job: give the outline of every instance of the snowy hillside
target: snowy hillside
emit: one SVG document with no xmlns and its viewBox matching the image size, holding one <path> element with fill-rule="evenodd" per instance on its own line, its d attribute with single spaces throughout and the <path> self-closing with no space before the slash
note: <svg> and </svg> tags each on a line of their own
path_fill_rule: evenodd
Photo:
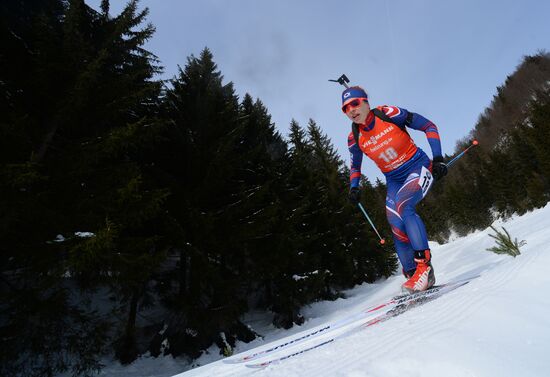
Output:
<svg viewBox="0 0 550 377">
<path fill-rule="evenodd" d="M 348 329 L 362 322 L 353 323 L 316 338 L 301 342 L 254 361 L 259 362 L 298 352 L 348 330 L 347 334 L 330 343 L 262 369 L 246 368 L 245 363 L 229 364 L 219 359 L 218 350 L 213 348 L 194 364 L 209 364 L 176 375 L 180 377 L 205 376 L 346 376 L 350 377 L 401 376 L 550 376 L 550 362 L 548 355 L 550 344 L 550 296 L 547 292 L 550 282 L 550 206 L 494 225 L 499 229 L 503 224 L 514 238 L 528 241 L 519 257 L 514 258 L 485 251 L 496 243 L 488 234 L 494 233 L 491 229 L 458 239 L 444 245 L 432 244 L 433 262 L 438 284 L 472 276 L 481 275 L 469 283 L 387 321 L 351 333 Z M 256 330 L 265 335 L 265 339 L 238 345 L 233 360 L 241 355 L 255 353 L 296 338 L 321 325 L 335 322 L 386 301 L 398 292 L 404 278 L 397 275 L 375 284 L 365 284 L 347 292 L 348 299 L 318 303 L 303 311 L 309 320 L 302 326 L 286 331 L 268 327 L 266 318 L 250 316 L 248 323 Z M 169 358 L 159 359 L 141 358 L 129 367 L 107 367 L 100 374 L 114 376 L 168 376 L 178 368 L 185 370 L 190 367 Z"/>
</svg>

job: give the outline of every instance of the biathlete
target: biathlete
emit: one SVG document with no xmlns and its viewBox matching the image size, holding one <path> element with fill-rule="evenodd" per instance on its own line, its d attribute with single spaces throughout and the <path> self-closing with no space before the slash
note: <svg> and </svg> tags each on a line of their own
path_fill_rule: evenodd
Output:
<svg viewBox="0 0 550 377">
<path fill-rule="evenodd" d="M 447 174 L 447 167 L 443 160 L 438 129 L 431 121 L 420 115 L 395 106 L 381 106 L 371 109 L 366 91 L 360 87 L 356 86 L 346 89 L 342 94 L 342 110 L 352 122 L 352 130 L 348 137 L 348 145 L 351 156 L 351 169 L 349 199 L 355 205 L 359 204 L 361 194 L 359 186 L 363 154 L 372 159 L 385 176 L 387 186 L 386 213 L 392 232 L 397 254 L 407 280 L 402 286 L 404 291 L 412 292 L 425 290 L 435 285 L 435 278 L 425 225 L 414 208 L 426 194 L 434 180 L 438 180 Z M 417 147 L 406 128 L 423 131 L 427 137 L 433 156 L 431 161 L 422 148 Z"/>
</svg>

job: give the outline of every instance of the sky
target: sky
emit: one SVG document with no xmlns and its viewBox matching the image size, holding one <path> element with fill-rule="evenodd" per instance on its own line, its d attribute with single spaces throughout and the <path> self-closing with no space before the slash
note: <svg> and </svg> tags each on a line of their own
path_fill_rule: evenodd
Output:
<svg viewBox="0 0 550 377">
<path fill-rule="evenodd" d="M 550 261 L 550 205 L 521 216 L 514 216 L 504 221 L 500 218 L 492 225 L 501 232 L 503 226 L 515 240 L 524 241 L 520 256 L 498 255 L 486 249 L 495 246 L 494 231 L 489 228 L 460 238 L 455 237 L 445 245 L 429 242 L 433 257 L 432 261 L 438 284 L 451 284 L 441 290 L 443 294 L 384 321 L 379 321 L 387 311 L 396 308 L 390 299 L 399 292 L 404 279 L 400 272 L 371 284 L 364 283 L 344 292 L 346 297 L 331 301 L 320 301 L 303 308 L 301 312 L 306 319 L 305 324 L 286 330 L 273 327 L 271 313 L 250 312 L 242 321 L 263 336 L 248 343 L 237 342 L 232 358 L 224 359 L 216 345 L 212 345 L 200 358 L 191 362 L 184 358 L 142 356 L 130 365 L 124 366 L 117 362 L 105 360 L 106 367 L 98 375 L 113 377 L 200 377 L 222 376 L 279 377 L 392 377 L 411 376 L 434 377 L 495 377 L 537 377 L 549 375 L 550 321 L 550 305 L 548 265 Z M 252 369 L 245 366 L 280 359 L 264 369 Z M 466 285 L 451 285 L 472 278 Z M 260 356 L 246 360 L 242 358 L 256 354 Z M 275 351 L 262 354 L 267 348 Z"/>
<path fill-rule="evenodd" d="M 149 7 L 148 21 L 156 27 L 156 33 L 145 47 L 158 56 L 164 68 L 163 79 L 172 79 L 191 55 L 198 56 L 206 46 L 210 49 L 226 83 L 232 81 L 240 99 L 247 93 L 260 99 L 267 108 L 278 131 L 286 138 L 292 118 L 305 127 L 312 118 L 330 138 L 341 156 L 348 163 L 347 137 L 351 123 L 340 110 L 342 86 L 328 81 L 345 73 L 354 85 L 361 85 L 369 94 L 371 105 L 395 105 L 423 115 L 438 126 L 444 154 L 453 155 L 457 141 L 468 136 L 479 116 L 490 103 L 497 89 L 521 62 L 524 56 L 550 49 L 550 23 L 546 17 L 550 12 L 550 2 L 538 0 L 511 1 L 507 0 L 351 0 L 347 1 L 293 0 L 140 0 L 140 7 Z M 364 159 L 362 172 L 370 178 L 382 177 L 373 163 Z M 410 134 L 431 158 L 431 151 L 424 135 L 415 131 Z M 117 15 L 127 2 L 119 0 L 111 0 L 111 15 Z M 99 10 L 100 0 L 85 0 L 91 6 Z"/>
</svg>

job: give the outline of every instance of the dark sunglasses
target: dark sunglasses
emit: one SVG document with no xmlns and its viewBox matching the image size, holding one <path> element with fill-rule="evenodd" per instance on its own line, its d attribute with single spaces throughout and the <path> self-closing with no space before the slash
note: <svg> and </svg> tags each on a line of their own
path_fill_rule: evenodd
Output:
<svg viewBox="0 0 550 377">
<path fill-rule="evenodd" d="M 358 98 L 360 99 L 355 99 L 348 103 L 343 106 L 342 105 L 342 109 L 343 113 L 347 114 L 350 110 L 357 107 L 361 105 L 361 101 L 362 103 L 363 99 L 366 103 L 368 101 L 364 98 Z"/>
</svg>

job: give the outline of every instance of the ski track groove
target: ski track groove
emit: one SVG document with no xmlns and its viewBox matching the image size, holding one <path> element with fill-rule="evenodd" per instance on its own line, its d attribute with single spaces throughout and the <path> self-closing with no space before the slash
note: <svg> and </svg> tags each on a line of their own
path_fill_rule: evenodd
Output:
<svg viewBox="0 0 550 377">
<path fill-rule="evenodd" d="M 347 365 L 355 364 L 359 358 L 364 359 L 365 357 L 371 359 L 389 352 L 398 344 L 404 342 L 412 342 L 418 338 L 418 327 L 422 328 L 422 325 L 416 326 L 413 332 L 410 331 L 410 321 L 407 317 L 417 311 L 441 298 L 438 298 L 432 302 L 429 302 L 416 308 L 410 309 L 410 312 L 404 313 L 381 324 L 368 328 L 357 329 L 357 333 L 352 333 L 348 336 L 337 340 L 332 344 L 326 346 L 315 352 L 325 352 L 327 358 L 337 357 L 339 361 Z M 302 373 L 303 376 L 317 376 L 318 374 L 336 376 L 342 373 L 339 366 L 337 371 L 323 364 L 310 369 L 307 374 Z M 349 343 L 356 343 L 361 350 L 360 352 L 348 353 L 344 355 L 333 351 L 339 348 L 339 345 L 343 344 L 344 338 Z M 372 340 L 372 344 L 367 347 L 363 344 L 365 335 Z M 391 322 L 395 325 L 389 327 L 385 326 L 386 322 Z M 380 335 L 384 338 L 384 342 L 378 342 Z M 404 338 L 402 327 L 405 327 L 406 333 Z M 290 360 L 284 364 L 290 366 Z M 310 358 L 313 354 L 304 355 Z M 432 332 L 438 332 L 435 328 Z M 293 363 L 298 362 L 294 359 Z M 425 334 L 422 336 L 429 336 Z"/>
<path fill-rule="evenodd" d="M 353 333 L 343 339 L 339 339 L 332 344 L 316 352 L 324 352 L 327 359 L 338 357 L 339 364 L 350 365 L 357 364 L 358 359 L 364 359 L 371 360 L 388 353 L 399 344 L 405 342 L 413 342 L 418 339 L 419 333 L 424 338 L 428 338 L 435 333 L 448 331 L 450 325 L 447 323 L 440 327 L 431 328 L 429 332 L 426 332 L 422 323 L 416 324 L 411 332 L 410 316 L 417 316 L 419 310 L 441 299 L 437 299 L 420 306 L 378 325 L 371 328 L 358 329 L 356 333 Z M 306 374 L 302 373 L 297 375 L 306 376 L 328 375 L 333 376 L 344 375 L 341 366 L 335 366 L 335 368 L 331 368 L 324 364 L 308 369 Z M 349 345 L 350 342 L 357 343 L 358 348 L 362 351 L 344 354 L 336 351 L 345 339 Z M 369 337 L 370 346 L 365 347 L 364 340 L 365 336 Z M 377 327 L 382 326 L 387 322 L 392 322 L 394 325 L 390 327 Z M 406 336 L 403 336 L 403 330 L 406 330 Z M 382 338 L 382 343 L 375 340 Z M 312 357 L 313 354 L 308 354 L 307 357 Z M 468 287 L 466 285 L 458 289 Z M 293 359 L 293 363 L 298 362 Z"/>
<path fill-rule="evenodd" d="M 502 285 L 507 282 L 510 275 L 514 275 L 526 265 L 533 262 L 535 254 L 521 259 L 521 263 L 505 263 L 510 261 L 502 261 L 497 269 L 498 273 L 480 277 L 477 279 L 485 279 L 484 290 L 480 291 L 476 287 L 476 279 L 452 292 L 411 310 L 387 321 L 392 322 L 393 326 L 387 327 L 382 323 L 372 328 L 358 329 L 356 334 L 351 334 L 345 338 L 348 342 L 355 342 L 359 346 L 363 337 L 368 336 L 373 339 L 371 345 L 366 347 L 363 342 L 360 352 L 332 355 L 333 352 L 344 339 L 339 339 L 333 344 L 327 345 L 325 349 L 316 351 L 327 353 L 327 357 L 338 357 L 339 361 L 345 365 L 357 364 L 358 358 L 371 360 L 388 353 L 400 343 L 408 343 L 429 338 L 440 333 L 447 333 L 469 317 L 485 303 L 487 299 L 500 289 Z M 341 366 L 337 366 L 338 370 L 328 367 L 324 363 L 315 368 L 311 368 L 306 375 L 302 372 L 301 376 L 317 376 L 320 371 L 325 375 L 337 376 L 342 374 Z M 438 325 L 424 326 L 424 322 L 415 317 L 423 317 L 422 311 L 428 310 L 425 315 L 446 319 L 435 323 Z M 464 290 L 470 290 L 468 295 L 464 294 Z M 373 340 L 378 338 L 381 342 Z"/>
<path fill-rule="evenodd" d="M 536 252 L 529 255 L 522 255 L 512 260 L 503 259 L 495 265 L 481 272 L 481 276 L 458 289 L 408 311 L 396 317 L 372 327 L 361 328 L 329 344 L 311 352 L 258 370 L 249 370 L 244 364 L 232 365 L 225 364 L 226 368 L 218 369 L 216 376 L 256 376 L 261 377 L 281 373 L 277 369 L 284 368 L 286 376 L 315 377 L 321 375 L 346 376 L 349 371 L 342 370 L 341 365 L 351 365 L 356 368 L 389 353 L 402 343 L 422 342 L 437 334 L 452 332 L 456 325 L 467 320 L 477 310 L 508 281 L 510 276 L 514 276 L 528 264 L 535 263 L 540 254 Z M 318 344 L 342 333 L 368 320 L 361 320 L 352 323 L 333 334 L 328 333 L 312 342 L 305 342 L 290 348 L 283 352 L 272 354 L 272 358 L 279 357 L 299 350 L 306 345 Z M 329 361 L 318 363 L 308 363 L 313 366 L 304 371 L 300 366 L 310 358 L 318 360 L 320 353 L 324 354 L 323 359 Z M 340 352 L 341 345 L 352 343 L 357 347 L 357 352 Z M 445 319 L 426 326 L 423 320 L 425 316 Z M 483 279 L 483 290 L 477 288 L 477 279 Z M 339 363 L 330 363 L 330 359 L 338 359 Z M 269 356 L 258 360 L 270 360 Z"/>
<path fill-rule="evenodd" d="M 453 309 L 448 309 L 441 303 L 437 305 L 435 300 L 417 308 L 411 309 L 411 311 L 403 314 L 399 317 L 396 317 L 391 330 L 383 329 L 378 329 L 380 336 L 384 338 L 383 347 L 375 343 L 368 350 L 369 359 L 376 358 L 392 351 L 398 345 L 402 343 L 413 343 L 418 341 L 420 336 L 421 339 L 428 338 L 440 332 L 446 332 L 452 325 L 446 320 L 450 317 L 446 313 L 452 313 Z M 440 318 L 445 318 L 445 322 L 438 326 L 431 325 L 426 326 L 422 319 L 417 319 L 426 315 L 421 312 L 425 310 L 427 315 L 435 315 Z M 434 308 L 427 306 L 433 303 L 434 306 L 446 308 L 445 310 L 440 310 L 433 312 Z M 446 296 L 436 299 L 440 300 L 447 296 Z M 454 292 L 449 292 L 448 295 L 452 294 Z"/>
<path fill-rule="evenodd" d="M 485 304 L 488 298 L 492 296 L 500 290 L 503 284 L 509 281 L 509 276 L 514 276 L 527 265 L 534 262 L 540 254 L 536 253 L 513 263 L 509 260 L 501 264 L 501 268 L 497 268 L 498 273 L 492 274 L 493 276 L 479 277 L 485 279 L 483 291 L 477 289 L 476 284 L 476 279 L 459 289 L 463 294 L 461 295 L 458 290 L 435 300 L 433 306 L 437 307 L 437 311 L 433 308 L 427 312 L 428 315 L 446 319 L 437 323 L 437 325 L 430 325 L 424 329 L 422 324 L 416 326 L 405 338 L 402 335 L 399 342 L 406 342 L 411 340 L 418 339 L 418 332 L 421 331 L 422 338 L 428 338 L 438 333 L 443 333 L 447 332 L 451 329 L 456 328 L 456 324 L 466 321 L 473 313 Z M 366 349 L 371 357 L 375 358 L 386 352 L 394 347 L 396 343 L 388 340 L 385 348 L 377 347 L 374 349 Z M 394 332 L 386 332 L 390 337 L 395 332 L 399 333 L 400 329 L 397 319 L 392 327 Z M 419 316 L 411 310 L 411 312 L 404 313 L 401 320 L 408 321 L 410 316 Z M 470 290 L 470 294 L 466 295 L 464 293 L 464 289 Z M 426 305 L 418 308 L 419 310 L 427 309 Z M 452 298 L 456 292 L 455 299 Z M 435 302 L 441 303 L 437 306 Z"/>
</svg>

